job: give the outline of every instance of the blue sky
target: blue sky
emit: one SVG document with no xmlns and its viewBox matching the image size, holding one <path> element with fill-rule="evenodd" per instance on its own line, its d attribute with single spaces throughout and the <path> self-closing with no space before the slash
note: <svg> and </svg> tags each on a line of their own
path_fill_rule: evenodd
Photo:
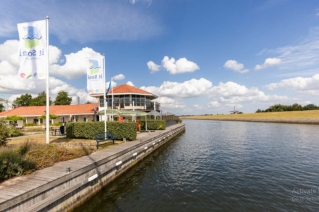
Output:
<svg viewBox="0 0 319 212">
<path fill-rule="evenodd" d="M 0 0 L 1 5 L 0 12 L 1 25 L 0 30 L 0 86 L 11 89 L 0 89 L 0 97 L 12 101 L 22 94 L 29 93 L 35 96 L 40 92 L 45 90 L 45 80 L 19 80 L 17 75 L 19 67 L 18 56 L 18 40 L 17 23 L 34 21 L 44 19 L 49 15 L 50 47 L 50 95 L 53 100 L 60 90 L 68 91 L 76 103 L 76 96 L 80 96 L 82 103 L 96 100 L 88 96 L 86 89 L 86 64 L 82 58 L 106 54 L 106 76 L 108 81 L 114 76 L 116 85 L 128 83 L 156 94 L 164 112 L 168 111 L 177 114 L 214 114 L 227 113 L 235 107 L 244 113 L 255 112 L 258 108 L 265 109 L 274 104 L 289 104 L 298 103 L 304 105 L 313 103 L 319 106 L 319 2 L 315 0 L 300 1 L 294 0 L 141 0 L 51 1 L 8 1 Z"/>
</svg>

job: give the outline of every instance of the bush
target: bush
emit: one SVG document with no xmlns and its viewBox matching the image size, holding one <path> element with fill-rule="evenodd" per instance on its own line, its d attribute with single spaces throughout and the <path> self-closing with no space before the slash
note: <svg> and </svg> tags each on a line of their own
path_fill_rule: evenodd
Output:
<svg viewBox="0 0 319 212">
<path fill-rule="evenodd" d="M 69 138 L 77 138 L 94 139 L 94 134 L 101 132 L 104 132 L 104 122 L 69 122 L 66 126 L 66 136 Z M 107 124 L 107 131 L 111 131 L 114 136 L 120 140 L 124 138 L 128 139 L 129 140 L 135 140 L 137 136 L 135 126 L 136 128 L 136 123 L 134 122 L 124 122 L 108 121 Z"/>
<path fill-rule="evenodd" d="M 94 150 L 93 148 L 83 147 L 73 148 L 69 149 L 63 146 L 58 146 L 51 144 L 32 144 L 27 151 L 25 155 L 25 158 L 30 161 L 31 161 L 35 164 L 36 168 L 36 169 L 40 169 L 54 165 L 57 162 L 69 160 L 80 157 L 82 156 L 91 154 Z"/>
<path fill-rule="evenodd" d="M 24 125 L 25 127 L 30 126 L 40 126 L 38 124 L 34 123 L 25 123 Z"/>
<path fill-rule="evenodd" d="M 166 126 L 166 121 L 164 120 L 148 120 L 147 123 L 147 130 L 165 130 Z M 145 121 L 140 121 L 141 123 L 141 130 L 146 130 L 146 125 Z"/>
<path fill-rule="evenodd" d="M 6 149 L 2 148 L 1 150 L 0 148 L 0 182 L 15 176 L 19 176 L 30 172 L 34 170 L 35 168 L 35 164 L 29 160 L 23 159 L 23 155 L 22 155 L 15 149 Z M 23 152 L 19 152 L 21 153 L 25 153 Z"/>
<path fill-rule="evenodd" d="M 16 137 L 24 135 L 20 129 L 15 128 L 15 127 L 10 125 L 9 127 L 8 125 L 9 133 L 9 137 Z"/>
<path fill-rule="evenodd" d="M 0 123 L 0 147 L 3 146 L 5 146 L 7 142 L 7 138 L 8 138 L 10 134 L 9 133 L 9 128 L 7 124 L 6 126 L 6 123 L 2 121 Z"/>
</svg>

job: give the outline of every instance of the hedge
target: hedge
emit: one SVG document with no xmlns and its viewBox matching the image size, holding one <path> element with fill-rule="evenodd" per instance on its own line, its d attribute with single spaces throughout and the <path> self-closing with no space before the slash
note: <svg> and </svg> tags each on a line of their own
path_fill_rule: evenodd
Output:
<svg viewBox="0 0 319 212">
<path fill-rule="evenodd" d="M 66 137 L 71 138 L 77 138 L 94 139 L 94 134 L 102 132 L 104 132 L 104 122 L 69 122 L 66 126 Z M 137 135 L 136 130 L 136 123 L 134 122 L 126 122 L 108 121 L 107 124 L 107 131 L 111 131 L 114 136 L 120 140 L 124 138 L 128 140 L 135 140 Z"/>
<path fill-rule="evenodd" d="M 165 130 L 166 128 L 166 121 L 164 120 L 148 120 L 147 123 L 147 130 Z M 140 121 L 141 123 L 141 130 L 146 130 L 145 125 L 145 121 Z"/>
</svg>

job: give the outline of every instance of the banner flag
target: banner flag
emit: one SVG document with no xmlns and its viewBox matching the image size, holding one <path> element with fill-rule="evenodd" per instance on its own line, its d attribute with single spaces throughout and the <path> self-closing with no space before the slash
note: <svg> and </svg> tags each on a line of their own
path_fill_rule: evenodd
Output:
<svg viewBox="0 0 319 212">
<path fill-rule="evenodd" d="M 106 95 L 107 97 L 109 90 L 110 92 L 111 86 L 111 80 L 109 83 L 109 86 L 107 90 L 106 91 L 105 97 Z"/>
<path fill-rule="evenodd" d="M 94 57 L 90 58 L 87 58 L 88 62 L 87 63 L 87 89 L 89 94 L 104 94 L 105 92 L 105 75 L 103 57 Z"/>
<path fill-rule="evenodd" d="M 42 79 L 46 79 L 47 72 L 46 67 L 47 69 L 47 39 L 46 20 L 41 20 L 39 21 L 29 22 L 17 24 L 19 36 L 19 55 L 20 67 L 18 72 L 19 78 L 24 79 L 35 79 L 33 78 Z"/>
</svg>

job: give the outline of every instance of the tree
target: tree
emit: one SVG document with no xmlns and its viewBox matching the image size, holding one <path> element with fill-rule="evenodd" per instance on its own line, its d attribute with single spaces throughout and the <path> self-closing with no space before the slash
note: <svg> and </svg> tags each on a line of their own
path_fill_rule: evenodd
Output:
<svg viewBox="0 0 319 212">
<path fill-rule="evenodd" d="M 33 98 L 30 104 L 30 106 L 45 106 L 46 104 L 46 92 L 42 91 L 44 92 L 40 92 L 37 97 Z M 52 105 L 52 102 L 50 97 L 49 104 L 50 105 Z"/>
<path fill-rule="evenodd" d="M 49 119 L 54 119 L 58 118 L 58 116 L 54 114 L 49 114 Z M 46 114 L 44 114 L 40 116 L 39 119 L 46 119 Z"/>
<path fill-rule="evenodd" d="M 0 104 L 0 112 L 4 111 L 5 110 L 5 106 L 1 103 Z"/>
<path fill-rule="evenodd" d="M 293 112 L 294 111 L 302 111 L 303 109 L 303 107 L 299 104 L 296 103 L 291 106 Z"/>
<path fill-rule="evenodd" d="M 63 91 L 59 91 L 61 92 L 58 92 L 58 94 L 54 102 L 54 105 L 70 105 L 72 101 L 72 98 L 68 96 L 68 92 Z"/>
<path fill-rule="evenodd" d="M 91 104 L 91 102 L 89 101 L 87 101 L 86 104 Z"/>
<path fill-rule="evenodd" d="M 30 105 L 32 101 L 32 97 L 31 94 L 26 93 L 26 94 L 21 95 L 21 96 L 16 98 L 12 104 L 14 108 L 24 106 L 28 106 Z"/>
<path fill-rule="evenodd" d="M 303 110 L 318 110 L 319 108 L 319 107 L 314 104 L 309 104 L 305 106 L 304 105 Z"/>
</svg>

